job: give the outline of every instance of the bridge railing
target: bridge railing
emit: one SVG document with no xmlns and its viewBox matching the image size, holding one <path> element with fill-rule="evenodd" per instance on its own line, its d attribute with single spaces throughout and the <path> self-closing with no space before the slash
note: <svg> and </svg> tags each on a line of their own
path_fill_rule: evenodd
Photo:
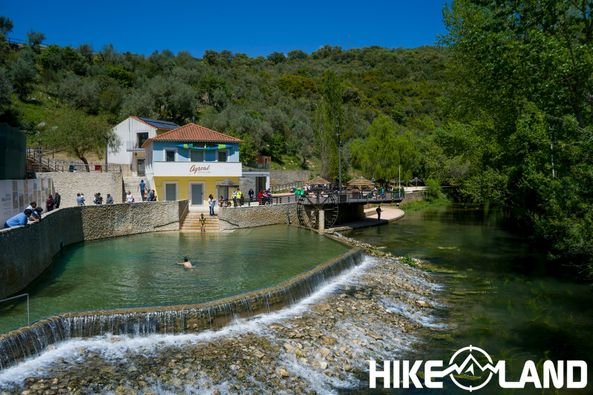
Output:
<svg viewBox="0 0 593 395">
<path fill-rule="evenodd" d="M 404 197 L 403 187 L 401 190 L 391 191 L 386 191 L 382 194 L 376 191 L 367 191 L 345 190 L 339 195 L 339 203 L 381 203 L 400 202 Z M 284 193 L 282 194 L 273 194 L 271 198 L 267 198 L 259 199 L 255 198 L 251 201 L 248 197 L 244 198 L 243 206 L 263 205 L 270 204 L 274 205 L 283 204 L 293 204 L 298 202 L 301 196 L 291 193 Z M 315 195 L 313 192 L 309 192 L 307 196 L 311 199 L 313 199 Z M 321 192 L 321 197 L 327 197 L 327 192 Z M 232 199 L 229 205 L 232 205 Z"/>
</svg>

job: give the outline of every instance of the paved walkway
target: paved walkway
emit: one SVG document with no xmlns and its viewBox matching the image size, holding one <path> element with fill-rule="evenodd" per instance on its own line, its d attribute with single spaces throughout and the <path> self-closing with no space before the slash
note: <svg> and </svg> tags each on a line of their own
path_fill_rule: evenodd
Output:
<svg viewBox="0 0 593 395">
<path fill-rule="evenodd" d="M 365 209 L 366 219 L 361 220 L 344 224 L 338 227 L 332 228 L 325 230 L 328 232 L 338 231 L 339 232 L 348 231 L 354 229 L 384 225 L 402 218 L 406 214 L 403 210 L 393 207 L 382 207 L 381 220 L 377 220 L 376 208 Z"/>
</svg>

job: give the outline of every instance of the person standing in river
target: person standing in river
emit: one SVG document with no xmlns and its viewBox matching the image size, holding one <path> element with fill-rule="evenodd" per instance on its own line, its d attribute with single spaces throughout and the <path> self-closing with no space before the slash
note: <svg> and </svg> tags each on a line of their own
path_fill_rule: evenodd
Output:
<svg viewBox="0 0 593 395">
<path fill-rule="evenodd" d="M 199 220 L 201 225 L 201 232 L 205 232 L 205 229 L 206 219 L 203 213 L 201 213 L 200 216 Z"/>
<path fill-rule="evenodd" d="M 378 222 L 379 221 L 381 220 L 381 214 L 382 210 L 380 205 L 376 208 Z"/>
<path fill-rule="evenodd" d="M 187 256 L 185 256 L 183 262 L 176 263 L 179 265 L 181 265 L 185 268 L 183 269 L 192 269 L 193 267 Z"/>
</svg>

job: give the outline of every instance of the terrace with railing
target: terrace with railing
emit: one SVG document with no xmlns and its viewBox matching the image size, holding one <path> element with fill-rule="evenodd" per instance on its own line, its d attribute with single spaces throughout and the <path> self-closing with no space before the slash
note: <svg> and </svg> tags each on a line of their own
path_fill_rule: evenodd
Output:
<svg viewBox="0 0 593 395">
<path fill-rule="evenodd" d="M 81 161 L 66 160 L 54 158 L 55 152 L 34 148 L 27 148 L 26 154 L 27 158 L 27 171 L 35 173 L 40 172 L 102 172 L 106 170 L 110 172 L 121 172 L 121 166 L 117 164 L 109 164 L 107 169 L 105 169 L 105 164 L 101 162 L 89 162 L 88 165 Z"/>
</svg>

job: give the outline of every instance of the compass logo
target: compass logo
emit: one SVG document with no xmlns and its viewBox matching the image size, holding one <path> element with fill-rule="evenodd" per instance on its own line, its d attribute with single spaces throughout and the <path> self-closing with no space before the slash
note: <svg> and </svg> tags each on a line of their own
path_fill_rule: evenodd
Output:
<svg viewBox="0 0 593 395">
<path fill-rule="evenodd" d="M 552 361 L 548 360 L 543 362 L 539 369 L 534 361 L 528 360 L 524 364 L 520 379 L 516 381 L 508 381 L 506 375 L 506 362 L 502 360 L 495 363 L 489 354 L 483 349 L 471 345 L 457 350 L 450 359 L 446 368 L 441 360 L 418 361 L 396 360 L 383 362 L 383 370 L 379 370 L 375 360 L 369 360 L 369 388 L 376 388 L 378 379 L 382 379 L 384 388 L 423 388 L 438 389 L 443 388 L 443 379 L 448 376 L 455 385 L 464 390 L 471 392 L 478 390 L 486 386 L 496 374 L 499 387 L 507 389 L 522 389 L 528 387 L 539 389 L 557 388 L 580 389 L 587 387 L 587 362 L 580 360 Z M 423 374 L 417 375 L 423 366 Z M 464 384 L 467 380 L 472 384 Z"/>
<path fill-rule="evenodd" d="M 471 374 L 474 378 L 478 372 L 489 372 L 488 376 L 479 384 L 466 386 L 460 383 L 456 378 L 454 372 L 449 375 L 450 378 L 457 386 L 470 392 L 480 389 L 487 385 L 492 378 L 495 371 L 496 371 L 491 358 L 490 355 L 480 348 L 470 345 L 470 346 L 459 349 L 451 358 L 449 362 L 450 369 L 452 368 L 457 375 L 464 374 Z M 475 352 L 488 362 L 484 365 L 482 364 L 475 358 L 474 352 Z M 462 360 L 460 365 L 458 361 Z"/>
</svg>

